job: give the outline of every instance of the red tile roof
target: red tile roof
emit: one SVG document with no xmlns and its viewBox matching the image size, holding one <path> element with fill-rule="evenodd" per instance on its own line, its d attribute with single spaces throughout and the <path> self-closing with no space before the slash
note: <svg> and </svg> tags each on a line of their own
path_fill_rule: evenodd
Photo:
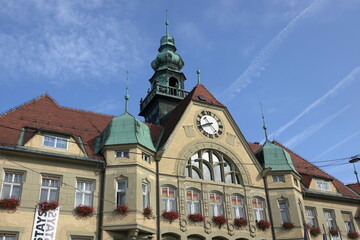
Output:
<svg viewBox="0 0 360 240">
<path fill-rule="evenodd" d="M 47 131 L 55 131 L 55 132 L 71 134 L 77 141 L 77 137 L 81 137 L 85 150 L 89 157 L 96 158 L 101 157 L 94 153 L 95 140 L 102 132 L 113 117 L 113 116 L 106 115 L 59 106 L 51 97 L 46 94 L 41 96 L 23 104 L 0 115 L 0 127 L 1 131 L 0 140 L 0 145 L 17 147 L 22 127 L 27 129 L 24 138 L 25 143 L 35 133 L 36 129 L 41 129 Z"/>
<path fill-rule="evenodd" d="M 191 98 L 193 101 L 204 102 L 202 103 L 206 102 L 207 104 L 219 106 L 224 107 L 226 107 L 218 101 L 205 87 L 205 86 L 200 83 L 198 83 L 195 87 L 189 94 L 190 96 L 191 94 Z"/>
<path fill-rule="evenodd" d="M 351 188 L 351 189 L 359 194 L 360 194 L 360 184 L 358 183 L 353 183 L 351 184 L 347 184 L 347 186 Z"/>
</svg>

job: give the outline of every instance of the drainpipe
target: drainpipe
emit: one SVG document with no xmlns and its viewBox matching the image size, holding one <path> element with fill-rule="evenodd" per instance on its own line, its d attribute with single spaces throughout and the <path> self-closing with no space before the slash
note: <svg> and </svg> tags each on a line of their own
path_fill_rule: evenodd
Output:
<svg viewBox="0 0 360 240">
<path fill-rule="evenodd" d="M 271 208 L 269 194 L 268 190 L 268 186 L 267 177 L 271 171 L 271 168 L 265 168 L 261 173 L 264 183 L 266 198 L 268 208 L 269 216 L 271 224 L 272 238 L 274 240 L 276 240 L 275 232 L 273 224 L 273 220 Z"/>
<path fill-rule="evenodd" d="M 105 184 L 105 180 L 106 164 L 105 159 L 104 162 L 102 164 L 100 172 L 100 180 L 99 199 L 99 203 L 98 226 L 98 230 L 97 239 L 102 239 L 102 232 L 103 218 L 104 202 Z"/>
</svg>

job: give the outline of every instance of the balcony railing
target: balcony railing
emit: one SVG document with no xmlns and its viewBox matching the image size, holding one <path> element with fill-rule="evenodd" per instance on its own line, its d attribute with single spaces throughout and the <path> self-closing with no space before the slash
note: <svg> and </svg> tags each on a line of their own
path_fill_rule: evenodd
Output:
<svg viewBox="0 0 360 240">
<path fill-rule="evenodd" d="M 149 92 L 145 99 L 140 102 L 140 106 L 141 110 L 142 111 L 147 104 L 151 101 L 156 94 L 166 96 L 177 97 L 175 98 L 181 99 L 185 98 L 188 95 L 189 91 L 188 91 L 174 87 L 167 86 L 160 84 L 157 83 L 153 89 Z"/>
</svg>

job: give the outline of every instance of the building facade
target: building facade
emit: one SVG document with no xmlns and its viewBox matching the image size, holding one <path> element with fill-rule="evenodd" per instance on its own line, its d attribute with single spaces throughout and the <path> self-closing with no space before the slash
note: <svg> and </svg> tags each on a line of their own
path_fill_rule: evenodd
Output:
<svg viewBox="0 0 360 240">
<path fill-rule="evenodd" d="M 155 74 L 150 78 L 150 89 L 140 104 L 140 115 L 145 118 L 144 123 L 128 113 L 127 107 L 122 115 L 116 117 L 68 108 L 58 105 L 49 95 L 43 95 L 6 112 L 0 115 L 0 176 L 1 197 L 0 204 L 0 240 L 27 239 L 65 239 L 70 240 L 109 239 L 205 239 L 241 240 L 248 239 L 322 239 L 324 234 L 330 239 L 347 239 L 359 232 L 359 194 L 277 142 L 266 141 L 263 145 L 247 142 L 227 108 L 212 95 L 198 79 L 198 84 L 190 91 L 185 90 L 185 76 L 181 71 L 185 61 L 176 53 L 175 40 L 166 29 L 166 34 L 161 38 L 158 54 L 151 64 Z M 129 97 L 125 95 L 126 106 Z"/>
</svg>

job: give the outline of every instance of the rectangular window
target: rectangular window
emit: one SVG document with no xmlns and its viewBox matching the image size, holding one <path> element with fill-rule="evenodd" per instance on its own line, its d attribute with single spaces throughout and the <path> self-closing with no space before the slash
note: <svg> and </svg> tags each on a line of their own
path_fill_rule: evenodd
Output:
<svg viewBox="0 0 360 240">
<path fill-rule="evenodd" d="M 192 190 L 186 190 L 186 194 L 187 212 L 190 214 L 197 214 L 201 213 L 200 204 L 200 194 L 198 191 Z"/>
<path fill-rule="evenodd" d="M 93 238 L 91 237 L 87 237 L 83 236 L 85 237 L 79 236 L 71 236 L 71 240 L 93 240 Z"/>
<path fill-rule="evenodd" d="M 220 194 L 216 193 L 210 193 L 209 197 L 210 203 L 211 212 L 211 216 L 219 216 L 224 215 L 223 200 L 222 196 Z"/>
<path fill-rule="evenodd" d="M 287 202 L 284 201 L 280 201 L 279 204 L 280 213 L 281 217 L 282 223 L 287 222 L 289 222 L 290 221 L 288 209 Z"/>
<path fill-rule="evenodd" d="M 239 196 L 235 195 L 231 196 L 231 203 L 233 210 L 234 218 L 244 218 L 245 216 L 244 206 L 243 202 L 243 198 Z"/>
<path fill-rule="evenodd" d="M 6 172 L 4 178 L 2 191 L 1 198 L 13 198 L 20 199 L 22 187 L 23 179 L 23 174 L 21 173 L 16 173 Z"/>
<path fill-rule="evenodd" d="M 149 200 L 148 195 L 149 197 L 148 190 L 148 184 L 146 183 L 142 183 L 142 187 L 143 199 L 143 208 L 145 208 L 149 206 Z"/>
<path fill-rule="evenodd" d="M 68 139 L 64 138 L 58 137 L 53 136 L 45 135 L 43 139 L 43 146 L 67 150 L 68 148 Z"/>
<path fill-rule="evenodd" d="M 256 221 L 265 220 L 266 220 L 265 214 L 265 210 L 264 201 L 261 199 L 257 198 L 253 198 L 252 201 L 252 205 L 254 213 L 255 219 Z"/>
<path fill-rule="evenodd" d="M 334 212 L 331 210 L 324 210 L 324 216 L 327 223 L 327 227 L 330 229 L 330 228 L 337 229 L 336 226 L 334 218 Z"/>
<path fill-rule="evenodd" d="M 329 182 L 318 180 L 316 182 L 317 186 L 317 189 L 326 191 L 330 191 L 330 187 Z"/>
<path fill-rule="evenodd" d="M 316 216 L 315 209 L 313 208 L 305 208 L 306 213 L 307 223 L 308 224 L 311 226 L 317 226 Z"/>
<path fill-rule="evenodd" d="M 283 175 L 276 175 L 272 176 L 273 178 L 273 182 L 285 182 L 284 177 Z"/>
<path fill-rule="evenodd" d="M 142 154 L 142 160 L 146 162 L 150 162 L 150 155 L 143 153 Z"/>
<path fill-rule="evenodd" d="M 176 203 L 176 190 L 170 187 L 162 187 L 161 193 L 162 195 L 162 210 L 165 211 L 175 211 L 177 210 Z"/>
<path fill-rule="evenodd" d="M 17 239 L 17 234 L 9 233 L 0 233 L 0 240 L 17 240 L 18 238 Z"/>
<path fill-rule="evenodd" d="M 121 151 L 116 151 L 115 153 L 115 157 L 118 158 L 129 158 L 129 152 L 128 150 L 125 150 Z"/>
<path fill-rule="evenodd" d="M 92 206 L 93 204 L 93 182 L 92 182 L 80 180 L 77 181 L 76 196 L 76 206 L 81 205 L 85 205 Z"/>
<path fill-rule="evenodd" d="M 353 232 L 355 231 L 352 219 L 352 217 L 351 213 L 347 212 L 342 212 L 342 217 L 344 221 L 345 228 L 347 232 Z"/>
<path fill-rule="evenodd" d="M 60 180 L 59 178 L 47 177 L 43 177 L 42 180 L 40 197 L 40 201 L 58 201 L 59 192 Z"/>
<path fill-rule="evenodd" d="M 126 203 L 126 197 L 127 181 L 125 180 L 118 180 L 117 183 L 117 197 L 116 201 L 117 205 L 121 205 Z"/>
</svg>

